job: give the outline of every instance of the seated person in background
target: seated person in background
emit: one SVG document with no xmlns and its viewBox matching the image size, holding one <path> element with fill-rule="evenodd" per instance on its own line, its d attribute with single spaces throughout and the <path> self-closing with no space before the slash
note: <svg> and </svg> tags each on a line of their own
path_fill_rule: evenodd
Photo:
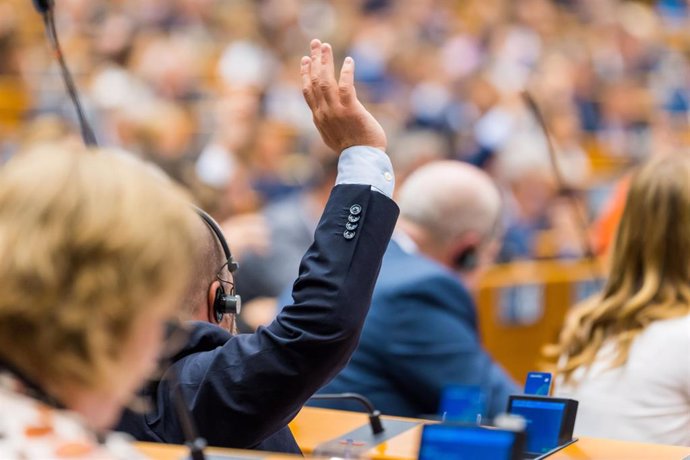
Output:
<svg viewBox="0 0 690 460">
<path fill-rule="evenodd" d="M 95 432 L 103 432 L 116 422 L 123 407 L 155 367 L 162 342 L 166 321 L 176 315 L 176 301 L 186 288 L 188 268 L 194 254 L 193 233 L 195 218 L 184 194 L 167 181 L 160 180 L 138 161 L 114 154 L 46 147 L 16 156 L 0 172 L 0 459 L 90 458 L 139 458 L 137 452 L 112 434 L 99 444 Z"/>
<path fill-rule="evenodd" d="M 392 241 L 387 249 L 359 346 L 347 367 L 321 393 L 357 392 L 365 396 L 384 414 L 413 417 L 438 413 L 441 391 L 447 384 L 481 385 L 487 400 L 487 414 L 490 418 L 505 410 L 508 396 L 518 390 L 511 380 L 483 349 L 479 340 L 475 305 L 470 292 L 482 269 L 488 265 L 496 251 L 496 236 L 501 207 L 499 192 L 488 176 L 473 166 L 453 161 L 441 161 L 424 166 L 410 176 L 400 190 L 399 199 L 401 217 Z M 351 404 L 318 404 L 336 408 L 361 409 Z"/>
<path fill-rule="evenodd" d="M 654 160 L 644 166 L 633 178 L 613 249 L 609 277 L 603 292 L 583 304 L 568 316 L 557 347 L 551 354 L 558 359 L 555 395 L 573 398 L 580 402 L 575 431 L 578 435 L 690 446 L 690 156 L 682 154 Z"/>
<path fill-rule="evenodd" d="M 232 335 L 232 319 L 216 313 L 215 300 L 221 286 L 227 294 L 234 290 L 233 278 L 215 240 L 205 228 L 207 266 L 196 270 L 197 280 L 187 306 L 198 320 L 185 347 L 173 357 L 171 367 L 164 373 L 177 372 L 183 395 L 198 427 L 199 434 L 214 446 L 300 452 L 287 426 L 314 392 L 343 368 L 356 347 L 382 260 L 396 222 L 398 209 L 390 197 L 393 192 L 392 168 L 385 152 L 386 138 L 380 126 L 355 97 L 353 82 L 354 62 L 346 59 L 338 84 L 335 79 L 331 46 L 315 40 L 311 42 L 311 58 L 302 58 L 302 73 L 305 97 L 314 114 L 314 121 L 326 144 L 336 152 L 341 152 L 337 179 L 315 233 L 313 243 L 303 258 L 292 293 L 292 301 L 271 324 L 253 334 Z M 141 440 L 174 443 L 185 442 L 181 427 L 174 414 L 174 396 L 167 380 L 151 384 L 144 390 L 156 407 L 148 414 L 127 413 L 118 427 Z"/>
</svg>

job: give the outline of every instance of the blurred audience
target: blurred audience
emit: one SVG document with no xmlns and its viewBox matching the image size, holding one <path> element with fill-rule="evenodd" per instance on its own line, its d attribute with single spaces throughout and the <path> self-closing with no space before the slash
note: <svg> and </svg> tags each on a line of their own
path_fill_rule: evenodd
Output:
<svg viewBox="0 0 690 460">
<path fill-rule="evenodd" d="M 314 35 L 333 41 L 336 54 L 356 57 L 359 94 L 391 135 L 392 157 L 400 179 L 431 158 L 458 158 L 489 170 L 507 195 L 504 219 L 507 229 L 502 259 L 573 256 L 579 251 L 569 242 L 556 242 L 553 253 L 545 253 L 537 242 L 543 234 L 572 235 L 572 219 L 551 219 L 559 203 L 548 175 L 553 177 L 544 138 L 519 94 L 528 89 L 542 109 L 557 152 L 557 164 L 571 189 L 605 188 L 627 165 L 644 160 L 650 152 L 684 147 L 690 140 L 686 127 L 690 109 L 689 12 L 682 2 L 606 0 L 599 1 L 495 0 L 393 2 L 389 0 L 280 0 L 242 1 L 198 0 L 124 0 L 119 2 L 66 0 L 57 4 L 57 21 L 62 42 L 101 142 L 130 150 L 161 165 L 221 221 L 258 210 L 311 186 L 309 150 L 317 138 L 294 71 L 303 45 Z M 26 141 L 16 128 L 21 122 L 46 115 L 59 116 L 73 129 L 75 118 L 45 40 L 40 20 L 27 1 L 0 0 L 0 53 L 0 146 L 5 159 Z M 511 157 L 532 159 L 513 172 Z M 234 244 L 252 247 L 239 236 Z M 598 206 L 587 206 L 595 214 Z"/>
</svg>

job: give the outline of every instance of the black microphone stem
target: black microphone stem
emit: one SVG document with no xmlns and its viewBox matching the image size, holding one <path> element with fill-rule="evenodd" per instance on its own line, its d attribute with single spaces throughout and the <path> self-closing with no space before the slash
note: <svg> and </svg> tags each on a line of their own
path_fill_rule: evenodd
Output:
<svg viewBox="0 0 690 460">
<path fill-rule="evenodd" d="M 98 143 L 93 131 L 85 116 L 75 83 L 70 72 L 63 55 L 57 34 L 53 11 L 52 2 L 42 15 L 49 41 L 59 65 L 60 71 L 67 91 L 72 101 L 76 111 L 81 130 L 82 137 L 85 144 L 90 147 L 96 147 Z"/>
<path fill-rule="evenodd" d="M 544 136 L 554 177 L 558 187 L 558 191 L 566 196 L 569 200 L 577 221 L 577 226 L 582 245 L 585 253 L 585 257 L 590 263 L 591 273 L 595 281 L 599 280 L 601 276 L 597 259 L 589 236 L 587 218 L 583 214 L 578 201 L 564 180 L 558 161 L 555 147 L 547 127 L 546 122 L 536 102 L 528 91 L 526 90 L 521 93 L 523 98 Z"/>
<path fill-rule="evenodd" d="M 171 367 L 169 370 L 168 382 L 172 386 L 173 394 L 174 404 L 184 437 L 186 446 L 190 449 L 190 456 L 192 460 L 206 460 L 204 450 L 207 445 L 205 439 L 199 436 L 195 425 L 193 419 L 192 415 L 186 405 L 182 391 L 175 369 Z"/>
<path fill-rule="evenodd" d="M 376 435 L 385 431 L 381 419 L 381 412 L 376 409 L 375 408 L 369 399 L 358 393 L 350 393 L 328 394 L 323 394 L 318 394 L 314 395 L 309 399 L 314 400 L 350 400 L 358 402 L 367 409 L 369 419 L 373 434 Z"/>
</svg>

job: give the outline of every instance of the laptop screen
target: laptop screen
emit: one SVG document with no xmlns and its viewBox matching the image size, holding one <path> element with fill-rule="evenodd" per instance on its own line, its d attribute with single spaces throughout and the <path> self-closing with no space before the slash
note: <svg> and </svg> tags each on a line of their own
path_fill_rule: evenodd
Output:
<svg viewBox="0 0 690 460">
<path fill-rule="evenodd" d="M 513 460 L 515 452 L 515 445 L 518 434 L 510 431 L 490 429 L 475 426 L 438 424 L 424 426 L 418 460 L 483 460 L 487 459 L 504 460 Z"/>
<path fill-rule="evenodd" d="M 526 433 L 527 433 L 526 450 L 528 453 L 539 454 L 548 452 L 559 445 L 559 436 L 566 403 L 558 401 L 521 399 L 513 399 L 508 412 L 524 417 L 527 422 Z"/>
</svg>

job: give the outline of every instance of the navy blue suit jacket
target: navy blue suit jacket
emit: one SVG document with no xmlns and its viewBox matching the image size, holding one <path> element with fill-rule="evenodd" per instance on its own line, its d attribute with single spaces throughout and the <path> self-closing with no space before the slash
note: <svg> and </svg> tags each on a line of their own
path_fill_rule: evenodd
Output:
<svg viewBox="0 0 690 460">
<path fill-rule="evenodd" d="M 486 394 L 489 418 L 506 410 L 508 396 L 518 390 L 504 371 L 496 364 L 482 347 L 478 333 L 475 305 L 469 293 L 458 280 L 455 274 L 433 261 L 418 254 L 407 253 L 393 240 L 386 252 L 372 302 L 372 306 L 363 330 L 360 343 L 349 364 L 334 380 L 321 391 L 326 393 L 350 391 L 366 395 L 383 414 L 413 417 L 438 413 L 442 388 L 448 384 L 480 385 Z M 319 406 L 356 410 L 362 410 L 348 403 L 324 403 Z"/>
<path fill-rule="evenodd" d="M 302 260 L 298 278 L 293 287 L 293 303 L 285 307 L 273 322 L 255 333 L 232 336 L 215 325 L 195 322 L 192 335 L 185 348 L 174 357 L 172 367 L 178 376 L 185 399 L 201 435 L 213 446 L 266 449 L 293 452 L 298 450 L 287 425 L 316 390 L 336 375 L 346 364 L 356 347 L 369 306 L 382 258 L 397 220 L 398 208 L 392 200 L 367 185 L 338 185 L 333 190 L 315 234 L 315 240 Z M 126 413 L 118 428 L 132 434 L 139 440 L 178 443 L 185 442 L 179 420 L 175 413 L 170 385 L 165 379 L 148 386 L 143 392 L 153 399 L 155 409 L 147 414 Z M 343 235 L 354 204 L 360 205 L 358 226 L 350 240 Z"/>
</svg>

